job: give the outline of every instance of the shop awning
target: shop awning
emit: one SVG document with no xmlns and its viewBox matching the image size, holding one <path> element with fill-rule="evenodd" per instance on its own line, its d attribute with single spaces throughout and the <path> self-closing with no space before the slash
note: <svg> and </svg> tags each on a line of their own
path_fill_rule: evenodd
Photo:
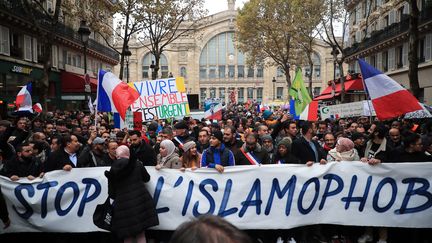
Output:
<svg viewBox="0 0 432 243">
<path fill-rule="evenodd" d="M 357 79 L 351 80 L 345 82 L 345 90 L 346 92 L 351 91 L 363 91 L 364 89 L 363 83 L 361 78 Z M 331 99 L 333 98 L 332 91 L 332 86 L 330 85 L 318 96 L 313 99 L 316 100 L 320 100 Z M 335 88 L 335 96 L 339 96 L 341 91 L 341 85 L 342 84 L 338 83 Z"/>
<path fill-rule="evenodd" d="M 85 80 L 84 75 L 81 75 L 68 72 L 61 72 L 61 75 L 62 93 L 84 93 L 85 84 Z M 90 82 L 91 90 L 92 92 L 96 92 L 97 86 L 97 79 L 93 78 L 90 78 Z"/>
</svg>

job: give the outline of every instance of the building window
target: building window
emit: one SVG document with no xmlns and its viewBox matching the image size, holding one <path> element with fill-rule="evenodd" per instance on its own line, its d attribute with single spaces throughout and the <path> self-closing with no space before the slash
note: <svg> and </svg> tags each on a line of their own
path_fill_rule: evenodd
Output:
<svg viewBox="0 0 432 243">
<path fill-rule="evenodd" d="M 276 76 L 280 78 L 280 77 L 284 77 L 285 76 L 284 71 L 282 67 L 277 67 L 277 75 Z"/>
<path fill-rule="evenodd" d="M 152 76 L 150 65 L 155 64 L 155 56 L 150 53 L 148 53 L 143 57 L 142 62 L 142 78 L 151 78 Z M 166 56 L 162 54 L 160 57 L 159 64 L 159 72 L 161 77 L 163 78 L 167 78 L 169 73 L 168 62 Z"/>
<path fill-rule="evenodd" d="M 321 87 L 314 87 L 313 90 L 313 95 L 314 97 L 319 95 L 321 91 Z"/>
<path fill-rule="evenodd" d="M 24 60 L 31 61 L 32 61 L 32 38 L 30 36 L 26 35 L 24 35 Z"/>
<path fill-rule="evenodd" d="M 419 40 L 418 49 L 419 53 L 418 51 L 419 62 L 421 63 L 425 62 L 425 39 L 423 38 Z"/>
<path fill-rule="evenodd" d="M 247 97 L 248 101 L 249 99 L 253 99 L 254 89 L 252 88 L 247 88 Z"/>
<path fill-rule="evenodd" d="M 277 87 L 276 98 L 278 99 L 282 99 L 283 93 L 283 89 L 285 88 L 281 87 Z"/>
<path fill-rule="evenodd" d="M 257 69 L 257 78 L 263 78 L 264 74 L 263 67 L 262 66 L 258 66 Z"/>
<path fill-rule="evenodd" d="M 244 102 L 244 88 L 238 88 L 238 102 Z"/>
<path fill-rule="evenodd" d="M 239 65 L 238 68 L 238 78 L 244 78 L 244 66 L 243 65 Z"/>
<path fill-rule="evenodd" d="M 370 64 L 374 67 L 376 67 L 376 57 L 377 56 L 373 55 L 370 57 L 370 61 L 371 63 Z"/>
<path fill-rule="evenodd" d="M 200 97 L 201 101 L 205 101 L 207 93 L 207 89 L 205 88 L 200 88 Z"/>
<path fill-rule="evenodd" d="M 57 46 L 53 45 L 52 48 L 52 66 L 56 68 L 58 67 L 58 51 Z"/>
<path fill-rule="evenodd" d="M 254 76 L 254 68 L 252 67 L 248 67 L 247 72 L 247 77 L 249 78 L 253 78 Z"/>
<path fill-rule="evenodd" d="M 209 79 L 215 79 L 216 77 L 216 66 L 209 66 Z"/>
<path fill-rule="evenodd" d="M 257 88 L 257 101 L 261 102 L 263 98 L 263 88 L 259 87 L 261 88 Z"/>
<path fill-rule="evenodd" d="M 0 26 L 0 54 L 9 55 L 10 55 L 10 51 L 9 32 L 9 28 L 2 26 Z"/>
<path fill-rule="evenodd" d="M 219 76 L 219 78 L 225 78 L 226 76 L 226 66 L 224 65 L 220 65 L 219 68 L 218 72 Z"/>
<path fill-rule="evenodd" d="M 212 99 L 216 98 L 216 88 L 210 88 L 210 98 L 214 98 Z"/>
<path fill-rule="evenodd" d="M 213 79 L 215 77 L 222 78 L 222 79 L 227 77 L 231 79 L 235 78 L 236 76 L 235 70 L 237 69 L 239 73 L 238 74 L 239 77 L 244 76 L 244 70 L 242 70 L 241 66 L 245 67 L 244 66 L 244 56 L 241 52 L 237 50 L 234 41 L 234 32 L 225 32 L 217 35 L 210 39 L 204 47 L 201 52 L 200 61 L 199 61 L 202 72 L 200 70 L 200 79 L 204 79 L 208 77 L 205 75 L 204 70 L 209 70 L 209 78 Z M 218 71 L 218 73 L 213 73 L 213 65 Z"/>
<path fill-rule="evenodd" d="M 180 76 L 186 78 L 187 76 L 187 72 L 186 67 L 181 67 L 180 70 Z"/>
<path fill-rule="evenodd" d="M 382 54 L 382 70 L 385 72 L 389 71 L 388 70 L 388 51 L 384 51 Z"/>
<path fill-rule="evenodd" d="M 398 68 L 402 68 L 403 64 L 403 47 L 402 45 L 397 47 L 396 47 L 395 51 L 396 57 L 396 67 Z"/>
<path fill-rule="evenodd" d="M 219 88 L 219 98 L 223 100 L 225 100 L 226 93 L 225 92 L 225 88 Z"/>
<path fill-rule="evenodd" d="M 318 54 L 314 52 L 312 54 L 313 72 L 313 77 L 316 78 L 320 78 L 321 74 L 321 63 L 319 54 Z M 310 75 L 310 66 L 309 64 L 303 68 L 305 73 L 305 77 L 309 77 Z"/>
<path fill-rule="evenodd" d="M 228 68 L 228 77 L 230 78 L 234 78 L 235 76 L 235 66 L 233 65 L 229 65 Z"/>
<path fill-rule="evenodd" d="M 202 79 L 206 79 L 207 77 L 207 70 L 206 66 L 200 66 L 200 73 L 199 71 L 200 75 L 201 80 Z"/>
</svg>

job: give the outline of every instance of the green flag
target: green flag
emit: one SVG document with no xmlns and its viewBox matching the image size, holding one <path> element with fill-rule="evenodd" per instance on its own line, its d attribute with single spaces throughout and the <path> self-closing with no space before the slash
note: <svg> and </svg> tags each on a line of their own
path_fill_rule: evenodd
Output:
<svg viewBox="0 0 432 243">
<path fill-rule="evenodd" d="M 291 87 L 289 91 L 289 93 L 291 97 L 294 101 L 295 112 L 296 116 L 299 116 L 306 107 L 312 100 L 305 86 L 303 81 L 301 69 L 298 69 Z"/>
</svg>

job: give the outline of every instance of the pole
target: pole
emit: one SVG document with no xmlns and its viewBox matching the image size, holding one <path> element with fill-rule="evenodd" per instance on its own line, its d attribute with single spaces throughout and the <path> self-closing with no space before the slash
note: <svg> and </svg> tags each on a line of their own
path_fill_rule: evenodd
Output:
<svg viewBox="0 0 432 243">
<path fill-rule="evenodd" d="M 273 82 L 273 102 L 275 99 L 275 82 Z"/>
<path fill-rule="evenodd" d="M 87 71 L 87 45 L 88 44 L 84 43 L 84 76 L 86 80 Z M 88 95 L 85 89 L 85 102 L 88 102 Z M 85 85 L 87 85 L 86 81 L 85 79 Z"/>
<path fill-rule="evenodd" d="M 126 72 L 127 83 L 129 83 L 129 59 L 127 56 L 126 64 L 126 68 L 127 74 Z"/>
<path fill-rule="evenodd" d="M 369 119 L 371 124 L 372 124 L 372 120 L 371 103 L 371 99 L 369 93 L 365 84 L 364 77 L 363 79 L 363 74 L 360 76 L 362 76 L 361 78 L 364 88 L 364 90 L 366 94 L 366 100 L 368 105 L 369 111 Z M 357 61 L 359 60 L 357 59 L 356 59 Z"/>
<path fill-rule="evenodd" d="M 333 103 L 335 106 L 336 102 L 335 98 L 336 96 L 336 91 L 335 89 L 336 83 L 335 84 L 336 79 L 336 60 L 335 58 L 333 65 L 334 63 L 333 78 L 332 88 L 333 92 Z"/>
</svg>

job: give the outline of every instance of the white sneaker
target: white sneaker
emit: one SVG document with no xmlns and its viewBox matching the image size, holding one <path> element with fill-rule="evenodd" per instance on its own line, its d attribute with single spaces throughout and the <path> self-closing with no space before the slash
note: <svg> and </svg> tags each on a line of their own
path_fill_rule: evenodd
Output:
<svg viewBox="0 0 432 243">
<path fill-rule="evenodd" d="M 385 240 L 381 240 L 381 239 L 376 242 L 378 243 L 387 243 L 387 241 Z"/>
<path fill-rule="evenodd" d="M 365 234 L 361 236 L 360 236 L 357 241 L 359 243 L 373 242 L 372 241 L 373 239 L 371 235 Z"/>
<path fill-rule="evenodd" d="M 288 240 L 288 243 L 296 243 L 295 239 L 294 238 L 290 238 L 290 240 Z"/>
</svg>

